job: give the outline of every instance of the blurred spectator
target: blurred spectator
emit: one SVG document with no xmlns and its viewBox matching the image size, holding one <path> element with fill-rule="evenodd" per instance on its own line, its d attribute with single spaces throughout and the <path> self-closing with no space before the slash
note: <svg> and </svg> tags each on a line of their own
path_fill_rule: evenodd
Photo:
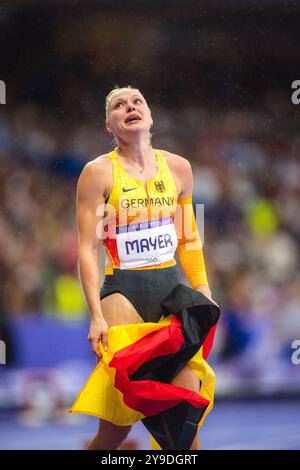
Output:
<svg viewBox="0 0 300 470">
<path fill-rule="evenodd" d="M 1 310 L 9 315 L 57 315 L 63 319 L 83 318 L 87 311 L 77 274 L 77 239 L 75 215 L 76 180 L 85 163 L 112 148 L 112 140 L 104 130 L 104 95 L 114 83 L 140 85 L 151 107 L 154 119 L 153 146 L 182 155 L 191 161 L 194 173 L 194 202 L 205 205 L 205 255 L 211 287 L 223 310 L 216 355 L 227 362 L 244 357 L 248 365 L 267 357 L 269 366 L 275 353 L 278 360 L 287 356 L 292 340 L 300 338 L 299 312 L 300 184 L 300 162 L 299 115 L 282 89 L 276 73 L 282 60 L 285 68 L 297 61 L 297 48 L 290 48 L 287 58 L 282 34 L 264 35 L 258 51 L 252 44 L 252 34 L 242 34 L 234 39 L 225 23 L 190 28 L 190 20 L 179 52 L 178 41 L 171 41 L 171 27 L 178 40 L 186 26 L 184 14 L 176 24 L 140 21 L 132 36 L 129 12 L 123 11 L 121 28 L 110 9 L 99 12 L 83 8 L 73 16 L 66 13 L 54 18 L 55 27 L 51 28 L 51 15 L 43 20 L 43 38 L 40 49 L 36 46 L 30 72 L 17 61 L 9 61 L 11 72 L 25 86 L 0 115 L 0 236 Z M 38 43 L 35 23 L 30 33 L 16 35 L 12 46 L 21 51 L 20 39 L 29 35 L 34 44 Z M 269 73 L 263 87 L 254 82 L 262 64 L 263 76 Z"/>
</svg>

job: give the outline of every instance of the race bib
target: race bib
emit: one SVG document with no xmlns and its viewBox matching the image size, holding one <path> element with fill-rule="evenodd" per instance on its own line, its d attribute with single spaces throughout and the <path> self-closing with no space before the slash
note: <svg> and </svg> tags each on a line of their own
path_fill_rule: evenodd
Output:
<svg viewBox="0 0 300 470">
<path fill-rule="evenodd" d="M 166 217 L 157 220 L 135 223 L 129 225 L 118 227 L 116 236 L 117 240 L 117 244 L 120 263 L 120 269 L 126 269 L 135 268 L 158 264 L 171 260 L 174 256 L 178 243 L 175 228 L 171 217 Z"/>
</svg>

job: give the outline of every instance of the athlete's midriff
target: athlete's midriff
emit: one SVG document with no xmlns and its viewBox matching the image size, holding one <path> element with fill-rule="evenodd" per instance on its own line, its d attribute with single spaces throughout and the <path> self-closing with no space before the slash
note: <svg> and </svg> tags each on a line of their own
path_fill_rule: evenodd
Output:
<svg viewBox="0 0 300 470">
<path fill-rule="evenodd" d="M 156 176 L 146 182 L 134 179 L 127 174 L 121 164 L 115 151 L 109 154 L 113 165 L 114 180 L 112 190 L 106 205 L 104 224 L 103 241 L 106 253 L 106 263 L 105 274 L 112 274 L 114 269 L 151 269 L 168 267 L 177 264 L 174 256 L 177 246 L 177 238 L 174 223 L 174 217 L 177 204 L 177 192 L 174 179 L 163 156 L 159 151 L 155 151 L 158 162 L 158 170 Z"/>
</svg>

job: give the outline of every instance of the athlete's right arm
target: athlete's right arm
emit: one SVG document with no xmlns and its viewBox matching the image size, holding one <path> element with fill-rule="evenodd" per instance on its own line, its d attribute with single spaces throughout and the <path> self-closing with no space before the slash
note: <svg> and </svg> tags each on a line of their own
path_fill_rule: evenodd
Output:
<svg viewBox="0 0 300 470">
<path fill-rule="evenodd" d="M 94 161 L 87 164 L 82 171 L 77 184 L 77 213 L 78 247 L 79 276 L 88 306 L 91 321 L 88 339 L 91 343 L 93 351 L 99 359 L 101 356 L 98 349 L 99 340 L 101 340 L 104 348 L 107 348 L 107 336 L 108 326 L 103 317 L 101 307 L 99 291 L 100 276 L 99 269 L 99 253 L 101 226 L 104 210 L 99 210 L 99 208 L 104 208 L 107 176 L 103 162 Z"/>
</svg>

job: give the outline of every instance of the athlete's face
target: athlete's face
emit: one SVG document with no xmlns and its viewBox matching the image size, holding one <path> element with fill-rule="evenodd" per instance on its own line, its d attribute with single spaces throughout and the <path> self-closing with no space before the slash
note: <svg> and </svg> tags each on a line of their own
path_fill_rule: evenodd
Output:
<svg viewBox="0 0 300 470">
<path fill-rule="evenodd" d="M 151 112 L 144 97 L 136 90 L 123 90 L 114 94 L 108 106 L 108 116 L 105 124 L 108 131 L 117 137 L 121 137 L 133 133 L 144 131 L 149 132 L 153 122 L 151 115 Z"/>
</svg>

